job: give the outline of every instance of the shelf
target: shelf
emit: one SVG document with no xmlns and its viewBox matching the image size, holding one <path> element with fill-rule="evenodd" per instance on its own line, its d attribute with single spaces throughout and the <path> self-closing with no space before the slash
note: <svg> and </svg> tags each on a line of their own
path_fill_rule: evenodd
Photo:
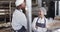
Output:
<svg viewBox="0 0 60 32">
<path fill-rule="evenodd" d="M 10 1 L 5 2 L 7 1 L 0 1 L 0 19 L 5 19 L 0 22 L 4 21 L 4 23 L 8 22 L 10 19 L 10 14 L 11 14 L 9 5 L 12 7 L 15 7 L 14 3 L 10 3 Z M 11 4 L 12 5 L 10 5 L 10 4 Z"/>
<path fill-rule="evenodd" d="M 6 7 L 0 6 L 0 9 L 9 9 L 9 7 Z"/>
</svg>

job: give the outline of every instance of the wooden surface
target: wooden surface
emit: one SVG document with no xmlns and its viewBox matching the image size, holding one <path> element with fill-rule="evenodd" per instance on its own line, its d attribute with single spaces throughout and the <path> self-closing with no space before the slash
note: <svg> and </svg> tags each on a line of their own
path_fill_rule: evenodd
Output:
<svg viewBox="0 0 60 32">
<path fill-rule="evenodd" d="M 55 22 L 51 22 L 47 24 L 47 28 L 52 30 L 53 29 L 60 28 L 60 20 L 52 20 Z"/>
</svg>

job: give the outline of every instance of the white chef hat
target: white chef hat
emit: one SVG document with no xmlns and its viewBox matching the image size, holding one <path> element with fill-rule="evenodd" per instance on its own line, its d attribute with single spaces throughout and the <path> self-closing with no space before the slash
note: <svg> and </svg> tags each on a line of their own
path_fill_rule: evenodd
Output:
<svg viewBox="0 0 60 32">
<path fill-rule="evenodd" d="M 24 1 L 25 0 L 16 0 L 15 5 L 17 6 L 21 5 Z"/>
<path fill-rule="evenodd" d="M 47 14 L 47 10 L 43 7 L 42 7 L 38 9 L 44 12 L 44 16 L 45 15 Z"/>
</svg>

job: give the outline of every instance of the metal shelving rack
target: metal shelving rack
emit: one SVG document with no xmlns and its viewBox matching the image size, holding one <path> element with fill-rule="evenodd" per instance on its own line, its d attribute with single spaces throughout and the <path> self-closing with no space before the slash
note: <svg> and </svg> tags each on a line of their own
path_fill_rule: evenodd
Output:
<svg viewBox="0 0 60 32">
<path fill-rule="evenodd" d="M 3 23 L 5 23 L 10 22 L 11 24 L 10 20 L 11 22 L 11 5 L 12 1 L 0 1 L 0 10 L 4 10 L 2 11 L 0 11 L 1 12 L 0 15 L 1 16 L 0 19 L 3 18 L 4 18 Z M 8 18 L 8 22 L 7 20 Z M 2 22 L 1 20 L 0 22 Z"/>
</svg>

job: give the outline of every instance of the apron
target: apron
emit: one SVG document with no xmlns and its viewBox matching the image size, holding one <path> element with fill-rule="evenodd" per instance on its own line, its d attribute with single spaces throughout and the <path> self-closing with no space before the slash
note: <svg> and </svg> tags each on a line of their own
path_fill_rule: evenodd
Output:
<svg viewBox="0 0 60 32">
<path fill-rule="evenodd" d="M 44 19 L 44 23 L 38 23 L 39 17 L 36 22 L 36 26 L 43 28 L 47 27 L 46 26 L 46 19 Z M 53 32 L 51 30 L 47 30 L 46 32 Z"/>
<path fill-rule="evenodd" d="M 22 26 L 22 28 L 16 31 L 13 32 L 27 32 L 24 26 Z"/>
<path fill-rule="evenodd" d="M 44 18 L 45 23 L 44 21 L 44 25 L 43 23 L 38 23 L 39 17 L 36 22 L 36 26 L 44 28 L 46 27 L 46 20 Z"/>
<path fill-rule="evenodd" d="M 39 27 L 43 29 L 46 27 L 46 19 L 44 19 L 44 23 L 38 23 L 39 17 L 36 22 L 36 26 Z M 41 31 L 40 30 L 39 32 L 43 32 L 45 30 Z M 35 31 L 36 32 L 37 32 L 39 31 Z M 39 28 L 38 27 L 38 29 L 39 29 Z"/>
</svg>

